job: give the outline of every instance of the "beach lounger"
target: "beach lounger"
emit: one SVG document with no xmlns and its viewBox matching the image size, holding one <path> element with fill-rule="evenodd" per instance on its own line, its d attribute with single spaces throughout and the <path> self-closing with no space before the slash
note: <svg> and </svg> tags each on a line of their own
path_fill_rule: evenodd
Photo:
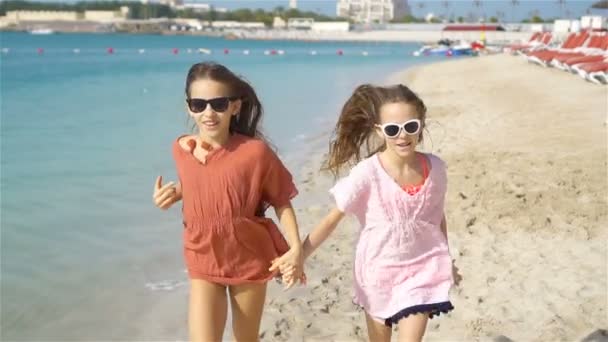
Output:
<svg viewBox="0 0 608 342">
<path fill-rule="evenodd" d="M 590 62 L 599 62 L 608 56 L 608 35 L 604 34 L 600 34 L 598 35 L 592 35 L 587 45 L 579 52 L 575 54 L 563 54 L 555 56 L 550 63 L 553 66 L 561 70 L 567 71 L 571 71 L 571 67 L 572 65 Z"/>
<path fill-rule="evenodd" d="M 605 75 L 608 70 L 608 58 L 607 58 L 600 62 L 584 63 L 575 65 L 571 68 L 574 70 L 583 78 L 595 83 L 599 84 L 606 79 Z"/>
<path fill-rule="evenodd" d="M 527 54 L 528 61 L 545 67 L 549 66 L 549 62 L 554 58 L 561 55 L 571 55 L 576 56 L 580 49 L 588 38 L 590 34 L 586 31 L 582 31 L 582 32 L 570 34 L 568 37 L 560 47 L 556 49 L 549 49 L 538 51 L 533 51 Z"/>
<path fill-rule="evenodd" d="M 512 44 L 506 47 L 505 50 L 514 54 L 519 50 L 524 49 L 531 47 L 535 44 L 537 44 L 541 42 L 541 38 L 545 35 L 541 32 L 537 32 L 533 34 L 532 35 L 528 41 L 522 44 Z"/>
</svg>

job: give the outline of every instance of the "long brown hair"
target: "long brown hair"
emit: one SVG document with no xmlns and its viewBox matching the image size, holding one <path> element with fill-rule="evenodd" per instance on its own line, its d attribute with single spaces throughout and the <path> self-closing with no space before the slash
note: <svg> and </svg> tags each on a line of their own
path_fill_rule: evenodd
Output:
<svg viewBox="0 0 608 342">
<path fill-rule="evenodd" d="M 380 121 L 379 113 L 382 105 L 389 103 L 403 102 L 413 106 L 424 128 L 426 113 L 426 107 L 421 99 L 407 87 L 401 84 L 387 87 L 382 87 L 364 84 L 356 88 L 352 95 L 346 102 L 343 107 L 330 142 L 329 153 L 322 170 L 330 170 L 336 177 L 343 166 L 355 164 L 362 159 L 362 154 L 366 158 L 384 149 L 384 142 L 377 139 L 374 133 L 376 126 Z M 418 140 L 422 142 L 422 131 Z"/>
<path fill-rule="evenodd" d="M 189 98 L 190 94 L 190 86 L 195 80 L 202 79 L 209 79 L 223 84 L 228 88 L 231 93 L 229 96 L 239 98 L 242 102 L 239 113 L 231 118 L 229 130 L 231 134 L 236 133 L 242 134 L 251 137 L 256 137 L 266 141 L 264 136 L 257 127 L 263 113 L 263 108 L 253 87 L 241 77 L 238 76 L 224 66 L 220 64 L 212 62 L 203 62 L 192 65 L 188 72 L 185 88 L 186 97 Z"/>
</svg>

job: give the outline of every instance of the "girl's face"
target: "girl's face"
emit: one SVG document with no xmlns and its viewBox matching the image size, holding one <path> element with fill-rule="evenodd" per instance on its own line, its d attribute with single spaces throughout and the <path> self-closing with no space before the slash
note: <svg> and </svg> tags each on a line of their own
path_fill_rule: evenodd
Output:
<svg viewBox="0 0 608 342">
<path fill-rule="evenodd" d="M 393 103 L 387 103 L 381 106 L 379 115 L 380 117 L 380 124 L 377 125 L 377 132 L 385 141 L 388 150 L 400 157 L 410 157 L 414 152 L 419 140 L 420 134 L 422 130 L 422 123 L 416 111 L 414 106 L 403 102 L 397 102 Z"/>
<path fill-rule="evenodd" d="M 230 89 L 222 83 L 208 79 L 198 79 L 190 83 L 189 96 L 186 100 L 186 108 L 189 115 L 193 118 L 201 133 L 211 138 L 221 138 L 229 133 L 230 121 L 231 117 L 239 113 L 241 105 L 241 100 L 237 99 L 230 93 Z"/>
</svg>

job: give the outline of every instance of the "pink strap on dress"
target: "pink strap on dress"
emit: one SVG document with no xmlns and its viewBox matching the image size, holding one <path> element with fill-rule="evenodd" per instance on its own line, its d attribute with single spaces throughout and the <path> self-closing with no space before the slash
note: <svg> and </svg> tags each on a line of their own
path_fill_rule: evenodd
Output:
<svg viewBox="0 0 608 342">
<path fill-rule="evenodd" d="M 419 153 L 418 152 L 418 156 L 423 169 L 423 178 L 422 182 L 416 185 L 405 185 L 402 187 L 404 191 L 406 191 L 408 194 L 413 195 L 420 191 L 421 188 L 424 184 L 428 176 L 429 172 L 428 170 L 427 159 L 423 154 Z"/>
</svg>

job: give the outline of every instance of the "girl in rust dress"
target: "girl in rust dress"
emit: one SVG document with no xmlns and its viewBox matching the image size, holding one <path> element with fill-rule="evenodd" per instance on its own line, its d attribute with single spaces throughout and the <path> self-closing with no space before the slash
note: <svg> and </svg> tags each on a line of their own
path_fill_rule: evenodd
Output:
<svg viewBox="0 0 608 342">
<path fill-rule="evenodd" d="M 258 131 L 257 126 L 262 114 L 262 107 L 253 87 L 222 65 L 211 63 L 198 63 L 189 68 L 186 83 L 186 109 L 198 128 L 198 134 L 178 137 L 172 145 L 179 181 L 162 185 L 162 178 L 158 176 L 154 191 L 154 201 L 159 208 L 165 209 L 182 200 L 184 256 L 190 278 L 189 329 L 191 341 L 221 341 L 227 316 L 228 300 L 231 305 L 234 338 L 238 341 L 257 341 L 266 292 L 266 283 L 277 274 L 268 270 L 272 261 L 283 254 L 297 270 L 297 279 L 302 279 L 303 258 L 297 223 L 290 201 L 297 193 L 291 175 Z M 272 220 L 264 217 L 264 212 L 269 206 L 273 207 L 287 234 L 289 245 Z"/>
</svg>

